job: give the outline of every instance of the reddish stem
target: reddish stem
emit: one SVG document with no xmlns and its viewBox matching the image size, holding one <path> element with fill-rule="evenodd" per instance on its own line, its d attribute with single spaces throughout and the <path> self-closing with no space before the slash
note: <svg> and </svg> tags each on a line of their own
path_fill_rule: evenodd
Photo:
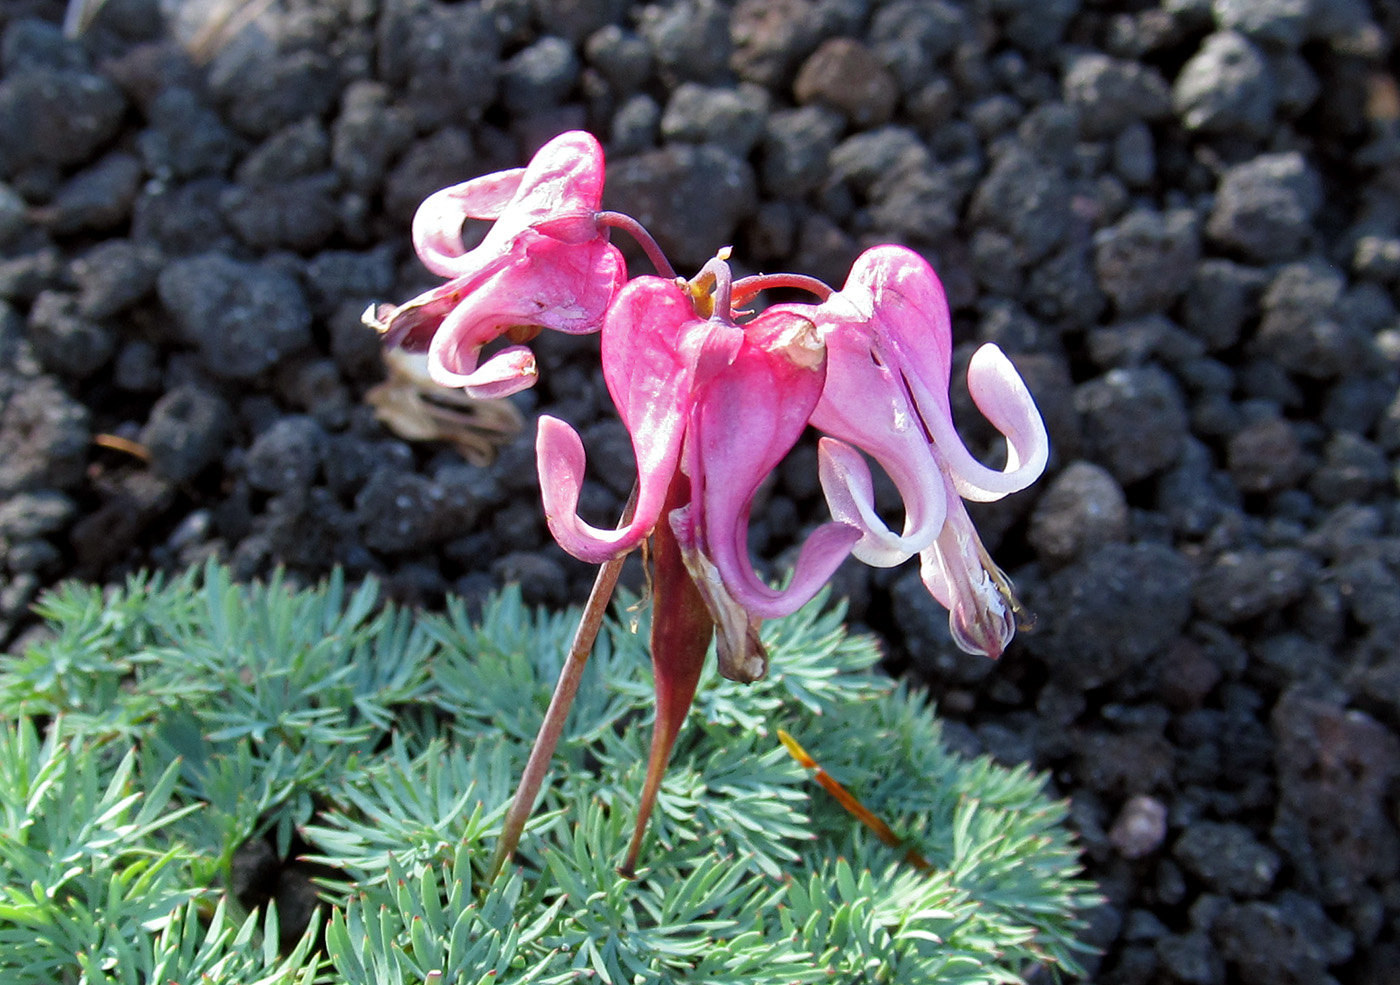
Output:
<svg viewBox="0 0 1400 985">
<path fill-rule="evenodd" d="M 596 214 L 595 219 L 598 225 L 602 227 L 619 229 L 627 233 L 637 242 L 652 264 L 658 275 L 668 279 L 675 279 L 676 272 L 654 238 L 637 220 L 625 214 L 612 211 L 604 211 Z"/>
<path fill-rule="evenodd" d="M 819 279 L 805 275 L 790 274 L 761 274 L 744 277 L 733 284 L 734 305 L 744 304 L 763 290 L 775 288 L 787 288 L 801 290 L 815 295 L 824 302 L 834 293 L 834 289 Z"/>
<path fill-rule="evenodd" d="M 487 883 L 494 880 L 514 854 L 527 820 L 533 811 L 578 688 L 626 558 L 625 554 L 601 565 L 581 617 L 550 702 L 511 805 L 503 823 L 501 835 L 487 875 Z M 636 485 L 622 514 L 619 526 L 624 526 L 632 521 L 637 497 Z"/>
</svg>

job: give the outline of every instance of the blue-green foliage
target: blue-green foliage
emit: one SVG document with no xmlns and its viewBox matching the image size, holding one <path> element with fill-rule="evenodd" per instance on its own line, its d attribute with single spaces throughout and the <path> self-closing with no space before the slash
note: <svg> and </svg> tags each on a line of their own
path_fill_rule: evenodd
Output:
<svg viewBox="0 0 1400 985">
<path fill-rule="evenodd" d="M 380 603 L 373 582 L 351 591 L 338 576 L 316 590 L 234 585 L 218 565 L 172 580 L 134 579 L 120 592 L 68 584 L 41 603 L 53 636 L 0 665 L 0 982 L 24 985 L 59 982 L 358 983 L 462 982 L 973 983 L 1013 981 L 1036 965 L 1074 972 L 1078 915 L 1094 901 L 1063 825 L 1064 806 L 1046 797 L 1040 777 L 949 753 L 926 703 L 871 670 L 878 656 L 874 641 L 845 634 L 840 608 L 822 613 L 820 601 L 765 628 L 773 669 L 766 681 L 743 687 L 707 674 L 663 787 L 636 881 L 615 872 L 629 837 L 650 734 L 651 684 L 644 611 L 624 604 L 594 652 L 548 785 L 513 867 L 488 886 L 483 878 L 505 806 L 547 704 L 575 616 L 530 611 L 509 591 L 473 622 L 460 606 L 419 618 Z M 325 870 L 322 916 L 288 952 L 278 952 L 277 911 L 247 915 L 225 893 L 236 852 L 251 838 L 267 838 L 281 856 L 300 843 Z M 920 872 L 875 839 L 811 781 L 775 740 L 783 727 L 933 864 Z"/>
</svg>

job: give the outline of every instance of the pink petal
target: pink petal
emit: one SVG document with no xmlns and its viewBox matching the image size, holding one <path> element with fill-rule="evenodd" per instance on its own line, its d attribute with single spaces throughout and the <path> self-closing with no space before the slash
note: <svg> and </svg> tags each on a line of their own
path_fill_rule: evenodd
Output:
<svg viewBox="0 0 1400 985">
<path fill-rule="evenodd" d="M 868 486 L 868 468 L 829 445 L 822 463 L 823 488 L 835 518 L 859 526 L 863 536 L 853 552 L 863 563 L 892 567 L 931 545 L 942 526 L 945 513 L 942 476 L 920 416 L 910 394 L 896 348 L 882 331 L 884 310 L 877 316 L 874 295 L 855 279 L 861 268 L 860 260 L 844 290 L 816 310 L 828 354 L 826 385 L 811 419 L 812 425 L 843 443 L 855 446 L 876 460 L 894 482 L 906 506 L 902 535 L 894 535 L 874 511 L 873 495 L 857 486 L 840 487 L 848 481 L 860 481 L 862 469 Z M 894 296 L 886 294 L 886 304 L 894 303 Z"/>
<path fill-rule="evenodd" d="M 687 443 L 685 469 L 692 479 L 692 518 L 701 552 L 713 563 L 729 595 L 752 614 L 766 619 L 791 613 L 811 599 L 849 552 L 861 532 L 842 523 L 827 523 L 812 533 L 802 548 L 787 589 L 776 591 L 755 576 L 748 554 L 747 537 L 750 509 L 760 484 L 788 452 L 802 432 L 821 393 L 825 356 L 810 319 L 792 309 L 776 306 L 745 327 L 743 344 L 727 366 L 717 359 L 706 360 L 698 371 L 694 407 Z"/>
<path fill-rule="evenodd" d="M 481 350 L 513 326 L 537 326 L 567 332 L 597 331 L 608 304 L 625 276 L 623 259 L 615 248 L 601 241 L 573 247 L 555 241 L 541 240 L 532 245 L 521 243 L 514 256 L 505 258 L 485 271 L 481 277 L 450 282 L 439 289 L 442 304 L 451 299 L 452 305 L 436 326 L 429 347 L 429 373 L 443 386 L 472 387 L 483 385 L 476 373 Z M 533 360 L 528 377 L 520 377 L 512 392 L 529 386 L 534 382 Z"/>
<path fill-rule="evenodd" d="M 639 473 L 638 498 L 632 522 L 617 530 L 604 530 L 583 522 L 576 514 L 585 465 L 582 443 L 569 426 L 542 416 L 537 443 L 537 457 L 550 532 L 567 553 L 593 564 L 631 551 L 647 536 L 660 518 L 667 491 L 676 473 L 689 412 L 695 357 L 699 345 L 697 333 L 708 324 L 696 318 L 688 299 L 676 284 L 657 277 L 640 277 L 624 286 L 604 319 L 601 350 L 605 381 L 632 440 Z"/>
<path fill-rule="evenodd" d="M 819 476 L 833 519 L 859 529 L 861 536 L 851 553 L 864 563 L 878 567 L 890 567 L 901 563 L 928 547 L 942 529 L 946 512 L 944 487 L 936 465 L 926 449 L 912 451 L 907 457 L 875 456 L 895 479 L 905 503 L 906 515 L 903 535 L 895 535 L 877 514 L 870 470 L 862 454 L 851 446 L 829 437 L 819 441 Z"/>
<path fill-rule="evenodd" d="M 425 266 L 439 276 L 453 278 L 471 273 L 472 264 L 463 262 L 468 253 L 463 242 L 463 226 L 466 218 L 496 220 L 502 215 L 519 188 L 526 169 L 517 169 L 485 175 L 435 192 L 420 205 L 413 218 L 411 235 L 415 251 Z"/>
<path fill-rule="evenodd" d="M 921 578 L 932 595 L 948 609 L 950 630 L 956 644 L 966 652 L 998 658 L 1015 634 L 1017 605 L 1005 575 L 990 561 L 960 498 L 949 487 L 949 511 L 946 525 L 935 544 L 921 553 Z"/>
<path fill-rule="evenodd" d="M 549 416 L 541 416 L 538 423 L 537 442 L 537 464 L 546 519 L 552 536 L 567 553 L 585 562 L 598 564 L 625 554 L 636 548 L 656 524 L 665 492 L 663 487 L 659 502 L 654 490 L 655 482 L 645 487 L 646 501 L 639 495 L 637 508 L 630 524 L 615 530 L 606 530 L 587 523 L 578 516 L 577 511 L 586 464 L 584 448 L 576 432 L 565 422 Z"/>
<path fill-rule="evenodd" d="M 925 415 L 924 420 L 960 495 L 972 501 L 993 501 L 1025 488 L 1042 475 L 1048 460 L 1049 441 L 1042 417 L 1023 381 L 1008 358 L 993 344 L 987 343 L 975 351 L 968 368 L 969 391 L 979 409 L 1007 440 L 1007 463 L 1003 470 L 989 469 L 971 456 L 954 427 L 950 414 Z M 910 379 L 911 387 L 921 408 L 934 400 L 923 387 L 921 379 Z"/>
</svg>

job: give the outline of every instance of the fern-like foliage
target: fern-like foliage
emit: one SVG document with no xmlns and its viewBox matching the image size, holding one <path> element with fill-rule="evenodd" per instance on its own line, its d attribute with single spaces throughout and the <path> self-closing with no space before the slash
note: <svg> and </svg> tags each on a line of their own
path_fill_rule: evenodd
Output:
<svg viewBox="0 0 1400 985">
<path fill-rule="evenodd" d="M 294 591 L 280 581 L 241 587 L 215 564 L 177 579 L 134 578 L 118 591 L 67 584 L 40 603 L 52 635 L 0 667 L 0 980 L 18 985 L 60 982 L 351 983 L 797 983 L 801 982 L 982 983 L 1017 981 L 1036 966 L 1074 973 L 1079 915 L 1095 901 L 1064 826 L 1065 806 L 1046 797 L 1041 777 L 949 753 L 925 701 L 875 673 L 875 642 L 845 633 L 840 607 L 823 610 L 821 600 L 765 628 L 773 672 L 749 687 L 706 676 L 661 793 L 637 880 L 616 874 L 630 832 L 650 734 L 651 681 L 644 613 L 625 603 L 598 643 L 546 791 L 513 866 L 489 885 L 482 880 L 502 818 L 574 628 L 574 614 L 531 611 L 509 590 L 473 622 L 460 606 L 418 618 L 381 603 L 373 581 L 353 590 L 337 575 L 315 590 Z M 277 912 L 245 914 L 229 895 L 235 857 L 251 839 L 266 839 L 284 859 L 294 846 L 321 869 L 324 918 L 280 951 Z M 874 838 L 819 788 L 775 740 L 779 727 L 798 737 L 825 769 L 894 827 L 932 866 L 921 872 Z"/>
</svg>

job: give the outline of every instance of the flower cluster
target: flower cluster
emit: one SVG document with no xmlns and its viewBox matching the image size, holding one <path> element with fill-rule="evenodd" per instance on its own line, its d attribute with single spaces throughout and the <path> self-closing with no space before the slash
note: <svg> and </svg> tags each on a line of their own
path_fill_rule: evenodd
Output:
<svg viewBox="0 0 1400 985">
<path fill-rule="evenodd" d="M 632 439 L 639 474 L 631 515 L 617 529 L 599 529 L 576 515 L 586 463 L 582 441 L 567 422 L 540 418 L 536 455 L 549 530 L 567 552 L 587 562 L 610 562 L 648 541 L 654 599 L 653 648 L 658 697 L 657 725 L 639 832 L 695 688 L 710 640 L 715 638 L 721 671 L 735 680 L 754 681 L 767 671 L 758 629 L 761 620 L 790 614 L 810 600 L 848 555 L 875 566 L 895 566 L 917 555 L 929 593 L 949 610 L 953 638 L 967 651 L 998 657 L 1014 633 L 1018 608 L 1008 581 L 986 554 L 962 502 L 996 500 L 1031 484 L 1045 468 L 1049 441 L 1034 402 L 1008 358 L 994 345 L 983 345 L 968 364 L 968 388 L 978 407 L 1007 440 L 1007 463 L 997 471 L 973 458 L 953 427 L 948 394 L 952 348 L 948 305 L 936 273 L 920 255 L 901 246 L 876 246 L 859 256 L 840 292 L 799 275 L 764 275 L 733 281 L 724 250 L 691 280 L 677 279 L 636 221 L 602 210 L 603 154 L 592 135 L 562 134 L 543 147 L 526 168 L 480 177 L 430 196 L 414 218 L 413 243 L 426 266 L 449 281 L 400 307 L 382 306 L 366 315 L 389 343 L 427 351 L 432 379 L 482 397 L 512 393 L 535 382 L 535 361 L 523 344 L 508 346 L 480 364 L 482 348 L 500 337 L 522 344 L 544 328 L 573 333 L 600 331 L 602 370 L 610 395 Z M 786 587 L 777 590 L 756 575 L 746 546 L 750 513 L 759 487 L 810 425 L 820 432 L 819 476 L 833 519 L 807 536 Z M 904 503 L 904 525 L 895 533 L 876 514 L 870 458 L 890 476 Z M 636 234 L 662 275 L 627 278 L 623 259 L 608 237 L 615 227 Z M 744 309 L 762 290 L 777 286 L 806 288 L 817 301 L 774 305 L 755 315 Z M 461 229 L 466 218 L 495 220 L 480 246 L 466 250 Z"/>
</svg>

